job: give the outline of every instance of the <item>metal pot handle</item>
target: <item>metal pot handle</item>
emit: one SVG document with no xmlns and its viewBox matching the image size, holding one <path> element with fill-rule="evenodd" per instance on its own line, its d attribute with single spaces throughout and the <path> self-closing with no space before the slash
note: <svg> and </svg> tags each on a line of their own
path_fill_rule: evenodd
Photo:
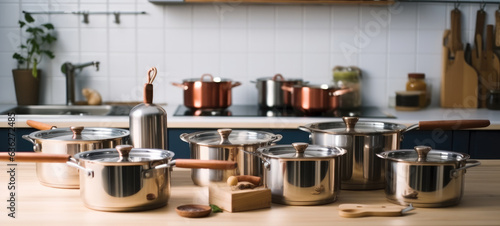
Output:
<svg viewBox="0 0 500 226">
<path fill-rule="evenodd" d="M 187 137 L 190 135 L 187 133 L 183 133 L 180 135 L 180 139 L 185 142 L 189 143 L 189 141 Z"/>
<path fill-rule="evenodd" d="M 93 178 L 94 176 L 94 171 L 90 169 L 85 168 L 79 165 L 79 164 L 74 158 L 70 158 L 69 161 L 66 162 L 66 164 L 72 167 L 77 168 L 77 169 L 85 172 L 87 176 Z"/>
<path fill-rule="evenodd" d="M 468 168 L 475 167 L 475 166 L 479 166 L 481 163 L 479 161 L 475 160 L 467 160 L 466 163 L 466 165 L 460 168 L 451 170 L 450 172 L 450 176 L 453 178 L 459 177 L 458 176 L 459 171 L 464 170 Z"/>
<path fill-rule="evenodd" d="M 298 128 L 303 131 L 311 133 L 313 131 L 308 128 L 304 126 L 299 126 Z"/>
<path fill-rule="evenodd" d="M 270 142 L 267 144 L 270 145 L 272 143 L 280 141 L 283 137 L 281 134 L 276 134 L 276 135 L 272 137 Z"/>
<path fill-rule="evenodd" d="M 168 163 L 155 166 L 153 169 L 157 169 L 170 168 L 171 170 L 171 167 L 176 166 L 180 168 L 190 168 L 201 169 L 199 168 L 208 169 L 212 169 L 229 170 L 236 169 L 237 167 L 237 163 L 233 161 L 214 160 L 210 160 L 188 159 L 177 159 L 169 162 Z"/>
<path fill-rule="evenodd" d="M 477 128 L 486 127 L 490 125 L 490 121 L 488 120 L 439 120 L 435 121 L 421 121 L 417 124 L 413 125 L 409 127 L 405 130 L 402 132 L 405 132 L 416 129 L 425 130 L 432 130 L 436 129 L 449 130 L 453 130 L 473 128 Z"/>
</svg>

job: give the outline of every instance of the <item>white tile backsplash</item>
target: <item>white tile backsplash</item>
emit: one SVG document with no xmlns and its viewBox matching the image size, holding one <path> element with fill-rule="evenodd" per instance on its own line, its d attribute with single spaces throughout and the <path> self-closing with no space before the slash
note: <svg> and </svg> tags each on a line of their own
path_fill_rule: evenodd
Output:
<svg viewBox="0 0 500 226">
<path fill-rule="evenodd" d="M 439 106 L 439 86 L 441 75 L 441 55 L 443 30 L 450 27 L 450 13 L 454 4 L 432 3 L 397 3 L 391 6 L 343 5 L 241 4 L 237 2 L 210 4 L 153 4 L 147 1 L 131 0 L 84 1 L 80 0 L 42 0 L 26 1 L 0 1 L 0 103 L 15 103 L 11 69 L 17 65 L 11 57 L 20 42 L 20 31 L 17 22 L 22 10 L 35 11 L 52 10 L 75 11 L 79 10 L 100 11 L 145 11 L 146 15 L 120 15 L 121 24 L 115 24 L 113 15 L 89 15 L 90 24 L 82 24 L 82 16 L 69 14 L 35 15 L 39 22 L 52 22 L 56 27 L 58 40 L 53 46 L 56 58 L 52 60 L 45 59 L 42 63 L 45 91 L 41 93 L 43 104 L 65 104 L 65 78 L 59 69 L 64 62 L 80 63 L 97 60 L 101 62 L 99 72 L 92 68 L 87 68 L 77 74 L 79 89 L 85 86 L 96 89 L 103 95 L 104 101 L 142 101 L 142 88 L 148 68 L 158 67 L 158 76 L 155 82 L 155 102 L 164 102 L 175 105 L 183 102 L 183 91 L 169 83 L 189 78 L 199 78 L 202 74 L 207 73 L 242 82 L 242 86 L 234 88 L 233 104 L 255 104 L 257 97 L 255 84 L 250 82 L 262 77 L 270 77 L 279 72 L 287 78 L 301 78 L 312 83 L 330 83 L 333 66 L 359 66 L 363 72 L 363 101 L 364 105 L 387 106 L 389 97 L 397 90 L 404 90 L 408 72 L 423 72 L 432 84 L 433 105 Z M 464 4 L 459 7 L 462 12 L 462 41 L 470 44 L 474 30 L 477 5 Z M 497 6 L 486 5 L 487 23 L 493 23 Z"/>
</svg>

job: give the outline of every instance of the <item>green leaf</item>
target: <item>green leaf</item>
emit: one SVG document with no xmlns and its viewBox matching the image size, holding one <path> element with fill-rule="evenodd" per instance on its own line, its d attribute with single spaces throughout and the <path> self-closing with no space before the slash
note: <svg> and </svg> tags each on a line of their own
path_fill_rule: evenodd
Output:
<svg viewBox="0 0 500 226">
<path fill-rule="evenodd" d="M 18 21 L 20 28 L 23 28 L 26 24 L 24 21 Z"/>
<path fill-rule="evenodd" d="M 53 24 L 49 23 L 45 23 L 47 24 L 43 24 L 41 25 L 50 30 L 54 29 L 54 28 Z"/>
<path fill-rule="evenodd" d="M 50 58 L 53 59 L 55 57 L 53 53 L 51 51 L 45 50 L 43 50 L 40 52 L 46 55 Z"/>
<path fill-rule="evenodd" d="M 38 63 L 36 59 L 35 59 L 33 63 L 33 65 L 32 74 L 35 79 L 38 77 L 37 70 L 37 65 Z"/>
<path fill-rule="evenodd" d="M 34 18 L 32 17 L 30 13 L 25 13 L 25 20 L 29 23 L 30 23 L 34 22 Z"/>
<path fill-rule="evenodd" d="M 222 212 L 224 211 L 219 207 L 215 205 L 211 204 L 210 205 L 210 206 L 212 210 L 213 213 Z"/>
</svg>

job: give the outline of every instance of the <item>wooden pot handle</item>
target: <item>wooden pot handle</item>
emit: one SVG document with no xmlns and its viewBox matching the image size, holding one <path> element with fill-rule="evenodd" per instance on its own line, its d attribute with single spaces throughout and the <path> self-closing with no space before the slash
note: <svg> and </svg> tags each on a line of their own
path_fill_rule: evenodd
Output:
<svg viewBox="0 0 500 226">
<path fill-rule="evenodd" d="M 237 163 L 233 161 L 211 160 L 186 159 L 176 159 L 175 162 L 175 166 L 179 167 L 180 168 L 197 168 L 216 169 L 235 169 L 237 165 Z"/>
<path fill-rule="evenodd" d="M 244 181 L 249 182 L 257 186 L 259 186 L 261 183 L 261 177 L 249 175 L 239 175 L 241 176 L 236 176 L 238 180 L 238 182 Z"/>
<path fill-rule="evenodd" d="M 31 127 L 40 130 L 48 130 L 57 128 L 56 126 L 52 126 L 48 124 L 36 121 L 31 120 L 27 120 L 26 123 Z"/>
<path fill-rule="evenodd" d="M 34 162 L 55 163 L 65 163 L 69 160 L 71 156 L 67 154 L 58 154 L 36 153 L 31 153 L 29 152 L 25 153 L 21 152 L 17 152 L 16 151 L 15 156 L 11 157 L 8 152 L 4 152 L 0 153 L 0 161 L 15 162 Z"/>
<path fill-rule="evenodd" d="M 423 121 L 419 122 L 419 129 L 422 130 L 431 130 L 435 129 L 450 130 L 454 130 L 472 128 L 477 128 L 486 127 L 490 125 L 490 121 L 488 120 L 441 120 L 439 121 Z"/>
</svg>

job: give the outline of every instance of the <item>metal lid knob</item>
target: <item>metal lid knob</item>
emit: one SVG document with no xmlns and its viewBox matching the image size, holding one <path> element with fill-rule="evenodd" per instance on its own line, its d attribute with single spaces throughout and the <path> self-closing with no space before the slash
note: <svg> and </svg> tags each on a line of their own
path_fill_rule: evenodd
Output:
<svg viewBox="0 0 500 226">
<path fill-rule="evenodd" d="M 292 146 L 295 148 L 296 152 L 295 156 L 298 157 L 303 157 L 304 153 L 308 146 L 308 143 L 296 142 L 298 143 L 292 143 Z"/>
<path fill-rule="evenodd" d="M 131 145 L 117 145 L 116 147 L 116 151 L 117 149 L 119 155 L 119 159 L 118 162 L 125 162 L 129 161 L 129 154 L 133 148 L 133 146 Z"/>
<path fill-rule="evenodd" d="M 428 153 L 431 151 L 431 147 L 427 146 L 415 146 L 414 149 L 417 153 L 418 155 L 418 157 L 417 161 L 420 162 L 425 162 L 427 158 Z"/>
<path fill-rule="evenodd" d="M 81 137 L 82 132 L 84 129 L 84 127 L 80 126 L 73 126 L 71 127 L 70 128 L 70 129 L 73 133 L 73 137 L 71 138 L 76 139 L 80 139 Z"/>
<path fill-rule="evenodd" d="M 221 138 L 220 144 L 231 144 L 231 143 L 228 138 L 232 131 L 232 129 L 218 129 L 217 131 L 219 134 Z"/>
<path fill-rule="evenodd" d="M 344 122 L 346 125 L 346 130 L 349 131 L 354 130 L 355 126 L 359 119 L 358 117 L 344 117 L 342 118 Z"/>
</svg>

